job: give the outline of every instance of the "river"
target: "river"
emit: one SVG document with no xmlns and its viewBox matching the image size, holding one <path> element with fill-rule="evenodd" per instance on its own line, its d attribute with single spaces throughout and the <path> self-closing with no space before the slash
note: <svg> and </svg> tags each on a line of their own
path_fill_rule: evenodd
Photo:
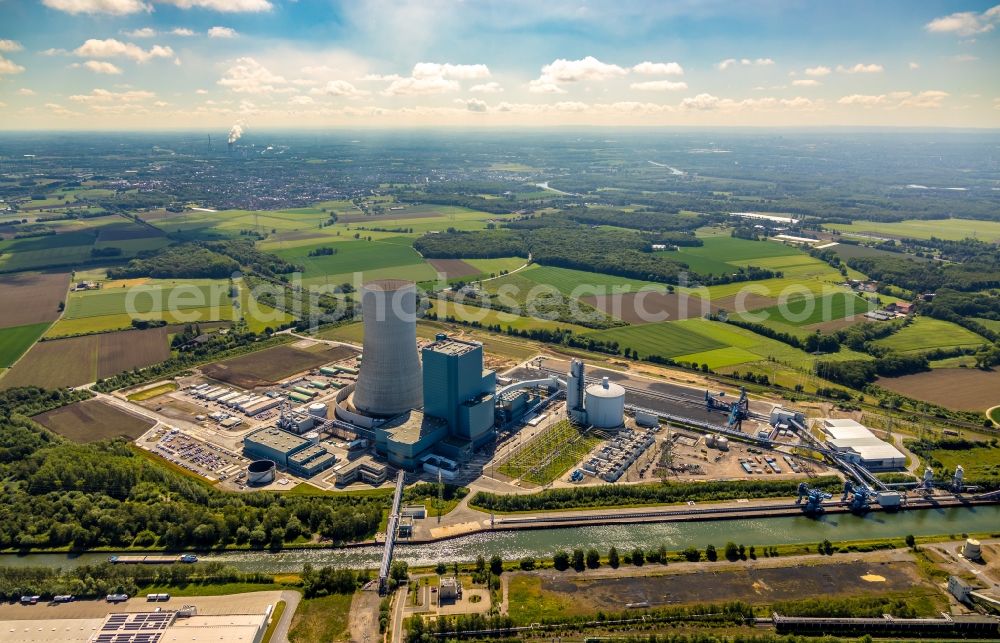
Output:
<svg viewBox="0 0 1000 643">
<path fill-rule="evenodd" d="M 816 519 L 800 516 L 712 521 L 607 525 L 533 530 L 486 532 L 430 544 L 408 545 L 403 541 L 396 551 L 396 557 L 421 566 L 454 561 L 473 561 L 479 554 L 488 557 L 496 553 L 509 561 L 528 556 L 543 558 L 560 549 L 597 547 L 603 554 L 612 544 L 625 553 L 638 546 L 648 549 L 664 544 L 670 550 L 680 550 L 692 545 L 702 550 L 709 542 L 719 548 L 728 541 L 750 545 L 817 543 L 827 538 L 833 542 L 876 538 L 951 534 L 958 538 L 964 533 L 1000 531 L 1000 504 L 977 507 L 913 510 L 892 514 L 873 512 L 863 517 L 846 514 L 832 514 Z M 382 552 L 381 547 L 368 546 L 357 548 L 288 550 L 275 553 L 256 551 L 228 552 L 201 556 L 201 560 L 224 562 L 242 570 L 273 573 L 299 571 L 305 563 L 360 568 L 377 568 Z M 0 566 L 26 566 L 33 565 L 66 568 L 105 561 L 108 554 L 33 554 L 22 556 L 9 554 L 0 556 Z"/>
</svg>

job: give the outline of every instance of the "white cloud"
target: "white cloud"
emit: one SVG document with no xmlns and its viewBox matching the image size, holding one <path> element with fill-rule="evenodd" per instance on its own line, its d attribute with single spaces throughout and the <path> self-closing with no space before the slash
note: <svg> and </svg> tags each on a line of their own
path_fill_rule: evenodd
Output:
<svg viewBox="0 0 1000 643">
<path fill-rule="evenodd" d="M 216 83 L 238 93 L 264 94 L 271 93 L 294 92 L 294 88 L 287 87 L 288 81 L 282 76 L 273 73 L 254 59 L 250 57 L 241 57 L 236 60 L 234 65 L 227 70 L 221 79 Z"/>
<path fill-rule="evenodd" d="M 150 5 L 140 0 L 43 0 L 43 4 L 48 7 L 71 14 L 78 14 L 85 13 L 89 14 L 104 13 L 114 15 L 124 15 L 153 10 Z"/>
<path fill-rule="evenodd" d="M 140 63 L 146 62 L 154 58 L 170 58 L 174 56 L 173 50 L 167 46 L 155 45 L 148 51 L 132 43 L 124 43 L 115 39 L 100 40 L 96 39 L 88 39 L 84 44 L 72 52 L 80 57 L 95 58 L 125 57 Z"/>
<path fill-rule="evenodd" d="M 311 94 L 318 95 L 323 94 L 351 98 L 358 98 L 369 95 L 370 92 L 359 89 L 349 82 L 342 80 L 333 80 L 328 82 L 325 86 L 311 90 Z"/>
<path fill-rule="evenodd" d="M 973 62 L 979 60 L 977 56 L 969 54 L 963 54 L 961 55 L 956 55 L 951 57 L 950 60 L 954 62 L 962 63 L 967 62 Z"/>
<path fill-rule="evenodd" d="M 893 92 L 877 95 L 867 95 L 855 94 L 842 97 L 836 101 L 842 105 L 854 105 L 869 108 L 877 106 L 882 106 L 893 109 L 903 107 L 928 108 L 936 108 L 940 107 L 944 99 L 950 95 L 946 92 L 937 90 L 927 90 L 914 95 L 907 91 Z"/>
<path fill-rule="evenodd" d="M 457 99 L 454 101 L 458 104 L 464 105 L 467 111 L 478 113 L 484 113 L 488 110 L 488 106 L 486 102 L 476 98 L 468 99 L 467 100 Z"/>
<path fill-rule="evenodd" d="M 384 81 L 389 82 L 403 79 L 402 75 L 394 74 L 390 74 L 386 75 L 380 74 L 366 74 L 357 80 L 366 81 Z M 320 68 L 303 68 L 303 73 L 324 73 L 332 71 L 329 67 L 322 67 Z M 314 71 L 316 70 L 323 70 L 321 71 Z"/>
<path fill-rule="evenodd" d="M 837 71 L 843 73 L 855 74 L 860 73 L 881 73 L 884 69 L 882 65 L 873 63 L 869 64 L 858 63 L 850 67 L 846 67 L 838 64 Z"/>
<path fill-rule="evenodd" d="M 731 67 L 738 65 L 745 66 L 769 66 L 775 64 L 772 58 L 758 58 L 754 59 L 744 58 L 741 59 L 729 58 L 719 62 L 716 66 L 720 71 L 724 71 Z"/>
<path fill-rule="evenodd" d="M 642 91 L 674 91 L 685 90 L 689 87 L 686 82 L 676 82 L 663 80 L 652 81 L 633 83 L 630 85 L 630 89 Z"/>
<path fill-rule="evenodd" d="M 815 67 L 806 68 L 804 73 L 809 76 L 820 77 L 825 76 L 830 74 L 832 70 L 829 67 L 820 65 Z"/>
<path fill-rule="evenodd" d="M 603 80 L 628 74 L 627 70 L 617 65 L 604 63 L 591 56 L 578 60 L 558 59 L 543 67 L 538 81 L 549 83 L 560 83 Z"/>
<path fill-rule="evenodd" d="M 307 105 L 314 104 L 315 101 L 309 96 L 301 95 L 297 95 L 291 97 L 288 102 L 291 105 Z"/>
<path fill-rule="evenodd" d="M 970 11 L 953 13 L 947 16 L 936 18 L 924 26 L 926 30 L 933 33 L 952 33 L 962 36 L 970 36 L 992 31 L 1000 20 L 1000 5 L 997 5 L 981 13 Z"/>
<path fill-rule="evenodd" d="M 269 11 L 274 7 L 269 0 L 156 0 L 161 3 L 170 4 L 182 9 L 199 8 L 228 13 L 253 13 Z"/>
<path fill-rule="evenodd" d="M 94 89 L 90 94 L 78 95 L 74 95 L 70 96 L 70 100 L 87 104 L 116 102 L 117 103 L 129 103 L 140 102 L 156 97 L 155 93 L 143 90 L 130 90 L 123 92 L 114 92 L 103 89 Z"/>
<path fill-rule="evenodd" d="M 16 93 L 22 96 L 32 96 L 36 94 L 36 92 L 29 88 L 19 88 Z"/>
<path fill-rule="evenodd" d="M 198 89 L 194 92 L 198 95 L 207 95 L 209 92 L 207 90 L 203 89 Z"/>
<path fill-rule="evenodd" d="M 797 79 L 792 81 L 792 86 L 809 87 L 813 87 L 821 85 L 821 83 L 814 79 Z"/>
<path fill-rule="evenodd" d="M 59 48 L 50 48 L 40 52 L 39 51 L 40 55 L 47 56 L 52 57 L 50 56 L 68 55 L 69 53 L 67 50 Z"/>
<path fill-rule="evenodd" d="M 207 34 L 210 38 L 221 38 L 225 39 L 234 38 L 238 35 L 234 29 L 227 27 L 215 26 L 208 29 Z"/>
<path fill-rule="evenodd" d="M 529 82 L 528 88 L 530 93 L 551 94 L 557 94 L 568 93 L 556 84 L 551 82 L 544 81 L 541 79 L 536 79 Z"/>
<path fill-rule="evenodd" d="M 683 75 L 684 71 L 681 65 L 675 62 L 661 63 L 655 63 L 648 61 L 644 61 L 632 67 L 632 71 L 638 74 L 649 75 Z"/>
<path fill-rule="evenodd" d="M 23 72 L 25 68 L 1 56 L 0 57 L 0 76 L 7 74 L 17 74 Z"/>
<path fill-rule="evenodd" d="M 149 38 L 153 37 L 158 33 L 153 28 L 149 27 L 146 27 L 128 31 L 123 32 L 123 34 L 129 37 L 136 38 Z"/>
<path fill-rule="evenodd" d="M 454 65 L 449 63 L 430 63 L 422 62 L 414 65 L 411 75 L 416 79 L 428 79 L 445 78 L 459 80 L 472 80 L 488 78 L 491 74 L 487 66 L 482 64 L 467 65 L 463 64 Z"/>
<path fill-rule="evenodd" d="M 919 63 L 910 61 L 912 62 L 909 62 L 908 66 L 910 70 L 916 70 L 920 68 L 920 67 Z"/>
<path fill-rule="evenodd" d="M 696 96 L 683 99 L 678 107 L 682 110 L 693 111 L 719 111 L 732 112 L 748 110 L 755 111 L 771 111 L 792 110 L 813 111 L 824 108 L 823 102 L 803 97 L 796 97 L 789 99 L 780 99 L 772 97 L 752 98 L 737 100 L 726 98 L 720 98 L 708 93 L 703 93 Z"/>
<path fill-rule="evenodd" d="M 503 89 L 498 82 L 491 82 L 487 83 L 474 85 L 468 89 L 469 91 L 475 93 L 499 93 L 503 92 Z"/>
<path fill-rule="evenodd" d="M 409 77 L 392 81 L 388 87 L 382 91 L 382 95 L 387 96 L 416 95 L 423 95 L 443 93 L 459 90 L 461 85 L 456 81 L 441 77 L 417 78 Z"/>
<path fill-rule="evenodd" d="M 110 75 L 117 75 L 122 73 L 122 70 L 111 62 L 90 60 L 82 63 L 82 67 L 86 68 L 95 73 Z"/>
<path fill-rule="evenodd" d="M 195 33 L 193 30 L 186 28 L 174 28 L 170 33 L 177 36 L 186 37 L 191 37 L 195 35 Z"/>
<path fill-rule="evenodd" d="M 0 39 L 0 52 L 17 52 L 23 50 L 23 47 L 20 42 L 14 40 L 6 39 Z"/>
</svg>

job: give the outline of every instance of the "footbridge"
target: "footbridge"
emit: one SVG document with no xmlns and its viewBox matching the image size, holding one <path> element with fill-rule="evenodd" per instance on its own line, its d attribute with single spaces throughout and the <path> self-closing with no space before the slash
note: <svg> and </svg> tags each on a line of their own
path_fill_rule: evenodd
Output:
<svg viewBox="0 0 1000 643">
<path fill-rule="evenodd" d="M 379 593 L 384 596 L 388 591 L 388 584 L 389 576 L 400 518 L 400 510 L 404 486 L 405 472 L 401 470 L 397 474 L 395 491 L 389 516 L 386 532 L 386 538 L 383 556 L 379 571 Z"/>
</svg>

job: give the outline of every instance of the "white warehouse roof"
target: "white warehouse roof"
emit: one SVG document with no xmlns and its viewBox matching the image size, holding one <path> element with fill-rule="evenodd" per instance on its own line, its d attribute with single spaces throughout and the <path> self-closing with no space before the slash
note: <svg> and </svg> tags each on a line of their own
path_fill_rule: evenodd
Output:
<svg viewBox="0 0 1000 643">
<path fill-rule="evenodd" d="M 855 453 L 863 463 L 870 463 L 884 467 L 895 466 L 903 466 L 906 456 L 894 446 L 877 437 L 866 427 L 853 420 L 847 419 L 823 419 L 822 428 L 828 437 L 827 441 L 830 446 L 838 451 Z"/>
</svg>

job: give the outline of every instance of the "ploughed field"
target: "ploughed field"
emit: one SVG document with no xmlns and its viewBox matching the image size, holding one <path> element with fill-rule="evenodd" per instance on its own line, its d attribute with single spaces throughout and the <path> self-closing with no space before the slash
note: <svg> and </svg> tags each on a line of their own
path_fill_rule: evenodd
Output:
<svg viewBox="0 0 1000 643">
<path fill-rule="evenodd" d="M 92 399 L 71 404 L 33 417 L 34 420 L 50 430 L 76 442 L 91 442 L 118 437 L 125 437 L 129 439 L 136 439 L 155 424 L 152 420 L 125 411 L 97 399 Z"/>
<path fill-rule="evenodd" d="M 881 387 L 912 398 L 925 401 L 956 410 L 983 411 L 1000 404 L 1000 370 L 985 371 L 973 368 L 946 368 L 893 378 L 879 378 L 875 384 Z"/>
<path fill-rule="evenodd" d="M 340 346 L 328 348 L 319 345 L 320 350 L 310 351 L 285 345 L 275 347 L 207 365 L 201 369 L 204 375 L 213 379 L 246 389 L 273 384 L 294 374 L 354 356 L 359 352 L 352 347 Z"/>
</svg>

